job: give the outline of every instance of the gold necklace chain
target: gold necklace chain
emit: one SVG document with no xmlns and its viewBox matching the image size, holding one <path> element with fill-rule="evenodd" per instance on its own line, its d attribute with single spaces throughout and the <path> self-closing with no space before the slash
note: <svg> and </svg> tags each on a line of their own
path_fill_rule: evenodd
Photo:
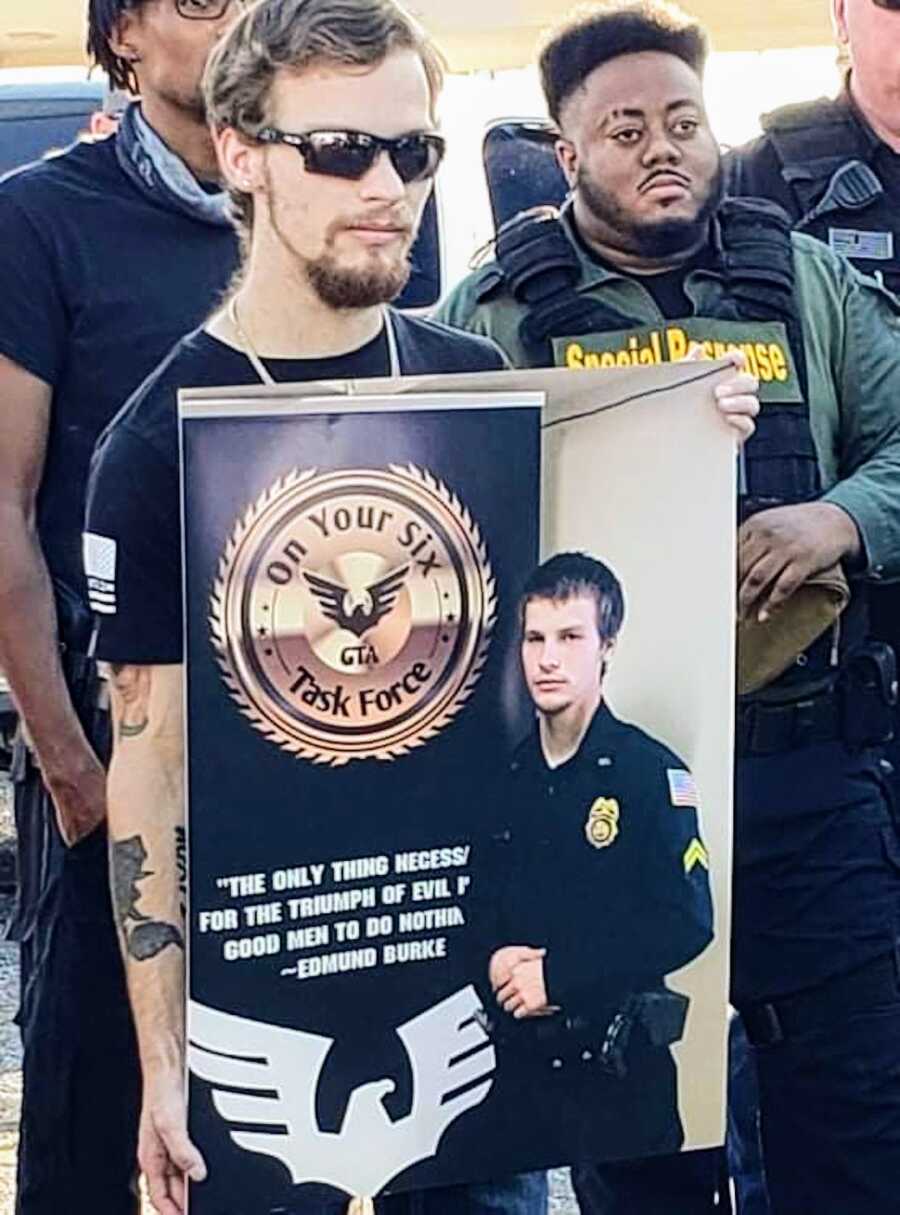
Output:
<svg viewBox="0 0 900 1215">
<path fill-rule="evenodd" d="M 269 386 L 274 386 L 276 382 L 265 366 L 255 346 L 241 325 L 238 314 L 237 296 L 233 295 L 227 305 L 226 313 L 241 346 L 242 351 L 251 363 L 263 383 Z"/>
<path fill-rule="evenodd" d="M 238 315 L 237 296 L 233 295 L 226 306 L 226 314 L 237 338 L 242 351 L 251 363 L 260 379 L 266 385 L 273 386 L 277 383 L 265 366 L 257 349 L 242 326 Z M 392 319 L 389 311 L 385 310 L 383 315 L 388 347 L 389 363 L 389 374 L 393 379 L 402 375 L 396 336 Z"/>
</svg>

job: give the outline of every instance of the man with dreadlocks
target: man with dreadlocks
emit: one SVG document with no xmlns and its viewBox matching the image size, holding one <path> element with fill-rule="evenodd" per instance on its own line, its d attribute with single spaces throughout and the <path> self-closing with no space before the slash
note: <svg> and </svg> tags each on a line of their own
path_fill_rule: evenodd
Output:
<svg viewBox="0 0 900 1215">
<path fill-rule="evenodd" d="M 240 6 L 229 0 L 89 0 L 88 51 L 115 86 L 141 95 L 125 112 L 119 132 L 104 141 L 78 143 L 61 155 L 27 167 L 0 182 L 0 279 L 6 284 L 0 303 L 0 661 L 9 679 L 24 725 L 13 765 L 21 890 L 11 934 L 21 942 L 24 1067 L 16 1215 L 53 1215 L 76 1206 L 98 1215 L 132 1215 L 139 1209 L 135 1184 L 139 1074 L 106 877 L 105 789 L 106 714 L 99 703 L 101 686 L 89 654 L 90 626 L 79 548 L 84 488 L 90 454 L 98 433 L 169 348 L 204 317 L 233 274 L 238 246 L 221 191 L 199 85 L 207 53 Z M 87 571 L 101 600 L 114 576 L 115 553 L 87 553 Z"/>
</svg>

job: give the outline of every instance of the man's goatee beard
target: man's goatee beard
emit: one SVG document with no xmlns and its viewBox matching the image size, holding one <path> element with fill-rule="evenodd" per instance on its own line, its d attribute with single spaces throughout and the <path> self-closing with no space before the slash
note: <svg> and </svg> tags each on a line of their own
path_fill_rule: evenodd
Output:
<svg viewBox="0 0 900 1215">
<path fill-rule="evenodd" d="M 578 177 L 577 190 L 583 202 L 592 215 L 613 231 L 621 240 L 621 245 L 630 252 L 652 260 L 662 260 L 698 246 L 706 237 L 710 221 L 720 206 L 724 194 L 723 176 L 720 169 L 694 219 L 661 219 L 654 222 L 634 223 L 613 198 L 581 172 Z"/>
<path fill-rule="evenodd" d="M 664 220 L 633 229 L 631 235 L 635 252 L 650 260 L 664 259 L 695 247 L 703 241 L 708 230 L 709 216 L 702 213 L 702 217 L 694 221 L 684 220 Z"/>
<path fill-rule="evenodd" d="M 340 269 L 329 256 L 306 263 L 305 270 L 310 284 L 323 303 L 334 309 L 347 309 L 364 308 L 390 302 L 400 295 L 409 280 L 411 269 L 409 261 L 404 259 L 393 265 L 375 267 L 366 271 Z"/>
</svg>

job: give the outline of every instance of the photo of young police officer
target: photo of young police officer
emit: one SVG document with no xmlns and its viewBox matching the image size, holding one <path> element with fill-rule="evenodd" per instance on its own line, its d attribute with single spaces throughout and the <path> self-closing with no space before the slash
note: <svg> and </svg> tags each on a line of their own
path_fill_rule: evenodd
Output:
<svg viewBox="0 0 900 1215">
<path fill-rule="evenodd" d="M 699 795 L 689 767 L 673 750 L 637 725 L 621 720 L 607 701 L 606 681 L 627 611 L 622 584 L 609 565 L 583 552 L 564 552 L 545 561 L 526 579 L 519 603 L 521 673 L 535 713 L 534 726 L 509 759 L 496 797 L 506 821 L 496 840 L 497 905 L 486 955 L 490 992 L 485 1019 L 498 1051 L 498 1097 L 511 1111 L 528 1102 L 528 1152 L 549 1162 L 629 1158 L 679 1150 L 684 1142 L 673 1047 L 684 1035 L 689 998 L 667 986 L 666 977 L 699 956 L 714 937 L 708 854 L 698 819 Z"/>
</svg>

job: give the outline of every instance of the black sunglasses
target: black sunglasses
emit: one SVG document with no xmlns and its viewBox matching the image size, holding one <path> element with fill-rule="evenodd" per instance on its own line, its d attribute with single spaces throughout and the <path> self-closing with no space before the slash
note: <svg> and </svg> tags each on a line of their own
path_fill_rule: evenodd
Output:
<svg viewBox="0 0 900 1215">
<path fill-rule="evenodd" d="M 191 20 L 217 20 L 224 16 L 234 0 L 175 0 L 175 8 L 181 17 Z"/>
<path fill-rule="evenodd" d="M 287 145 L 296 149 L 302 157 L 307 172 L 359 181 L 368 172 L 383 151 L 387 154 L 396 173 L 404 184 L 428 179 L 436 173 L 445 152 L 445 141 L 441 136 L 431 133 L 416 133 L 389 139 L 363 132 L 347 130 L 331 130 L 313 131 L 302 134 L 283 131 L 273 127 L 264 127 L 256 137 L 262 143 Z"/>
</svg>

